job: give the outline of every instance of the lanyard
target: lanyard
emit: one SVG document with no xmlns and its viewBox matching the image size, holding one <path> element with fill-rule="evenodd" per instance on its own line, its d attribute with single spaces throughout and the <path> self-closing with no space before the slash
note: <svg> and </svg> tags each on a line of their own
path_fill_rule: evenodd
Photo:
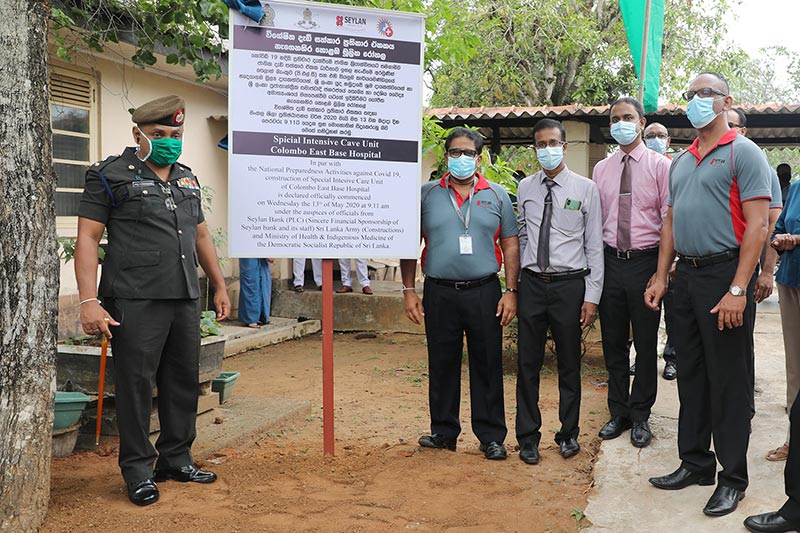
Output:
<svg viewBox="0 0 800 533">
<path fill-rule="evenodd" d="M 466 216 L 464 215 L 459 207 L 455 198 L 455 192 L 454 188 L 452 194 L 448 190 L 448 195 L 451 201 L 451 203 L 457 215 L 464 225 L 465 227 L 465 235 L 468 235 L 468 232 L 471 214 L 472 201 L 475 191 L 475 187 L 479 179 L 475 178 L 469 195 L 467 208 L 466 212 Z M 452 186 L 448 177 L 448 189 L 452 189 Z"/>
</svg>

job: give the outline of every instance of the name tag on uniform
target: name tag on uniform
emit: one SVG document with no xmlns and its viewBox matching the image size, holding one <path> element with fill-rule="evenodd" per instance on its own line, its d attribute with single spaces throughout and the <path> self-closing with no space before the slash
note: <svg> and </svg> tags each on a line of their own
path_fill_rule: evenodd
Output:
<svg viewBox="0 0 800 533">
<path fill-rule="evenodd" d="M 178 183 L 178 187 L 181 188 L 195 190 L 200 190 L 200 186 L 194 178 L 184 177 L 179 179 Z"/>
<path fill-rule="evenodd" d="M 134 188 L 148 187 L 151 187 L 157 185 L 153 182 L 149 181 L 135 181 L 131 183 Z"/>
<path fill-rule="evenodd" d="M 472 250 L 472 239 L 470 235 L 461 235 L 459 238 L 460 255 L 472 255 L 473 251 Z"/>
<path fill-rule="evenodd" d="M 579 210 L 582 204 L 582 202 L 578 200 L 568 199 L 567 199 L 564 206 L 564 209 L 569 210 Z"/>
</svg>

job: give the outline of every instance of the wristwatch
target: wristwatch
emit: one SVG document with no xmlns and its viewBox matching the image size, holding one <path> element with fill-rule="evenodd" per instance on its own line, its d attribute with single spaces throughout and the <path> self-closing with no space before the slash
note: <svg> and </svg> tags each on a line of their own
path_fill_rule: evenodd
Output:
<svg viewBox="0 0 800 533">
<path fill-rule="evenodd" d="M 518 293 L 518 289 L 516 288 L 506 287 L 506 292 L 514 293 Z"/>
<path fill-rule="evenodd" d="M 729 293 L 733 296 L 742 296 L 746 293 L 745 292 L 741 287 L 734 285 L 729 288 Z"/>
</svg>

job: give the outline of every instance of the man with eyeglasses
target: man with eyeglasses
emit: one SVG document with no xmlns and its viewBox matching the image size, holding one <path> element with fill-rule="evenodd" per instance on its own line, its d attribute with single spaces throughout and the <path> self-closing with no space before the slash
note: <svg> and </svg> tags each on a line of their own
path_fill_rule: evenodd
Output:
<svg viewBox="0 0 800 533">
<path fill-rule="evenodd" d="M 642 295 L 657 267 L 660 233 L 667 212 L 669 159 L 645 146 L 641 136 L 646 123 L 643 105 L 635 98 L 624 96 L 612 103 L 609 112 L 612 137 L 617 141 L 620 149 L 596 165 L 591 178 L 599 187 L 602 212 L 605 267 L 602 298 L 599 306 L 603 351 L 608 373 L 608 404 L 610 418 L 598 433 L 604 441 L 616 438 L 631 428 L 630 441 L 638 449 L 649 445 L 652 435 L 648 421 L 657 391 L 658 331 L 661 311 L 654 311 L 645 305 Z M 630 382 L 628 340 L 631 327 L 636 355 L 636 370 L 632 387 Z"/>
<path fill-rule="evenodd" d="M 549 327 L 556 346 L 558 367 L 560 428 L 554 438 L 564 459 L 577 455 L 580 449 L 578 442 L 581 389 L 580 363 L 582 330 L 589 327 L 595 320 L 603 285 L 602 228 L 599 193 L 595 183 L 569 170 L 563 160 L 567 147 L 565 129 L 560 122 L 550 119 L 542 119 L 532 128 L 536 155 L 542 170 L 522 180 L 518 188 L 519 230 L 522 272 L 520 281 L 519 318 L 516 433 L 520 448 L 520 459 L 527 464 L 538 464 L 542 420 L 539 404 L 539 380 Z"/>
<path fill-rule="evenodd" d="M 718 485 L 702 511 L 709 516 L 721 516 L 734 512 L 748 485 L 746 452 L 749 444 L 750 412 L 748 371 L 753 331 L 752 324 L 754 280 L 753 275 L 767 233 L 769 204 L 771 197 L 769 164 L 758 146 L 728 127 L 727 113 L 732 103 L 728 83 L 719 73 L 704 72 L 695 77 L 683 97 L 688 101 L 687 116 L 699 135 L 692 145 L 674 159 L 670 170 L 669 207 L 662 231 L 657 275 L 645 293 L 646 304 L 656 311 L 666 290 L 668 273 L 676 253 L 680 254 L 675 281 L 675 339 L 680 368 L 677 380 L 680 404 L 678 428 L 678 446 L 681 465 L 675 472 L 648 480 L 658 489 L 677 490 L 692 485 Z M 717 459 L 723 468 L 717 477 Z M 713 435 L 714 451 L 709 448 Z"/>
<path fill-rule="evenodd" d="M 652 150 L 671 159 L 666 153 L 670 145 L 671 139 L 668 130 L 663 124 L 656 122 L 652 122 L 645 127 L 644 132 L 644 140 L 646 147 Z"/>
<path fill-rule="evenodd" d="M 671 282 L 674 277 L 675 263 L 670 269 L 670 285 L 664 297 L 664 320 L 666 329 L 667 337 L 662 355 L 665 363 L 662 376 L 666 380 L 676 380 L 677 372 L 676 356 L 673 343 L 671 339 L 674 338 L 674 331 L 672 307 L 671 303 L 674 290 L 673 285 Z M 644 131 L 644 136 L 645 144 L 648 148 L 661 154 L 671 160 L 673 158 L 667 153 L 671 140 L 668 130 L 662 123 L 654 122 L 647 125 Z M 631 367 L 631 375 L 635 374 L 634 370 L 635 365 Z"/>
<path fill-rule="evenodd" d="M 505 419 L 502 364 L 502 327 L 509 324 L 516 312 L 519 265 L 519 246 L 515 216 L 509 196 L 501 186 L 489 182 L 478 172 L 484 141 L 478 132 L 465 128 L 455 128 L 444 141 L 449 171 L 438 181 L 424 183 L 421 193 L 421 229 L 425 245 L 422 255 L 422 268 L 425 278 L 422 301 L 414 291 L 417 259 L 401 259 L 405 313 L 417 325 L 424 319 L 428 352 L 430 425 L 432 434 L 422 436 L 418 442 L 423 447 L 455 451 L 461 428 L 459 417 L 463 338 L 466 333 L 469 365 L 472 428 L 487 460 L 504 460 L 508 455 L 503 443 L 507 433 Z M 503 295 L 497 273 L 505 262 L 506 287 Z"/>
<path fill-rule="evenodd" d="M 130 502 L 143 507 L 159 500 L 158 481 L 210 483 L 216 480 L 216 474 L 195 467 L 190 449 L 197 433 L 195 426 L 199 388 L 200 296 L 197 266 L 201 266 L 214 286 L 214 302 L 218 320 L 225 319 L 231 308 L 216 253 L 201 207 L 201 189 L 190 168 L 176 161 L 182 152 L 185 110 L 183 98 L 170 95 L 144 104 L 134 111 L 132 134 L 138 148 L 126 148 L 122 155 L 110 157 L 89 167 L 78 213 L 78 235 L 75 252 L 75 269 L 80 298 L 80 317 L 85 333 L 102 334 L 111 339 L 114 364 L 115 404 L 120 436 L 119 462 Z M 154 448 L 149 439 L 154 383 L 158 388 L 159 436 Z M 98 245 L 106 229 L 108 242 L 99 287 L 97 283 Z"/>
</svg>

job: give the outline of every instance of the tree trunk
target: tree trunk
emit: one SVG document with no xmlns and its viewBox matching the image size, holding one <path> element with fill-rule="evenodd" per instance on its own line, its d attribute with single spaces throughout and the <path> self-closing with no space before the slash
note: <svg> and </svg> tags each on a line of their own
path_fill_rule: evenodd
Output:
<svg viewBox="0 0 800 533">
<path fill-rule="evenodd" d="M 37 531 L 45 519 L 49 497 L 52 413 L 55 378 L 55 347 L 57 331 L 57 302 L 59 286 L 59 266 L 56 246 L 54 196 L 55 181 L 52 165 L 50 118 L 47 88 L 47 38 L 49 3 L 41 0 L 0 0 L 0 429 L 0 531 Z"/>
</svg>

